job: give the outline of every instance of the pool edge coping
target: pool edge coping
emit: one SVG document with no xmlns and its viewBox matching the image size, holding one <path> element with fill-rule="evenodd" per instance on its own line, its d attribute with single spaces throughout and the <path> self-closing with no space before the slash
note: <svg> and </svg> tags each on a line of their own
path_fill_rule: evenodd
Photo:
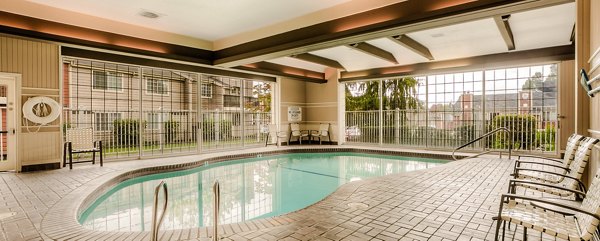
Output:
<svg viewBox="0 0 600 241">
<path fill-rule="evenodd" d="M 212 153 L 207 156 L 195 155 L 186 156 L 185 160 L 177 160 L 165 165 L 155 164 L 149 164 L 145 167 L 134 168 L 129 170 L 118 170 L 114 172 L 104 174 L 90 181 L 75 189 L 58 201 L 47 211 L 42 220 L 40 232 L 53 240 L 91 238 L 108 240 L 121 239 L 143 239 L 149 236 L 150 231 L 123 232 L 111 231 L 96 231 L 85 228 L 77 221 L 81 212 L 91 204 L 94 200 L 119 183 L 129 179 L 169 171 L 179 171 L 231 160 L 261 156 L 267 156 L 296 153 L 335 152 L 343 152 L 386 155 L 398 155 L 410 157 L 433 158 L 453 161 L 449 154 L 414 152 L 403 150 L 366 149 L 369 147 L 335 147 L 293 148 L 253 151 L 238 154 Z M 278 216 L 236 223 L 219 225 L 219 235 L 236 234 L 234 229 L 241 230 L 240 225 L 252 225 L 259 228 L 267 228 L 289 224 L 294 221 L 294 217 L 299 211 L 307 209 L 337 193 L 348 184 L 344 184 L 323 199 L 299 210 Z M 161 232 L 163 236 L 176 232 L 196 233 L 195 238 L 208 237 L 212 236 L 212 230 L 206 227 L 166 230 Z M 195 161 L 188 158 L 198 157 Z"/>
</svg>

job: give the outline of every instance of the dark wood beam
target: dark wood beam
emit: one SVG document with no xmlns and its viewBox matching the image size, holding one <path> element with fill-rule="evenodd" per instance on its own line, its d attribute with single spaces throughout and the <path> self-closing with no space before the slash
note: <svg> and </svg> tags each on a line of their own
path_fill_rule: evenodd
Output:
<svg viewBox="0 0 600 241">
<path fill-rule="evenodd" d="M 294 30 L 252 41 L 216 51 L 215 55 L 214 64 L 223 67 L 229 67 L 258 62 L 291 55 L 298 53 L 303 53 L 380 38 L 427 29 L 440 27 L 498 16 L 572 2 L 572 0 L 482 0 L 412 0 L 400 2 L 379 8 Z"/>
<path fill-rule="evenodd" d="M 428 59 L 429 60 L 434 60 L 434 58 L 428 48 L 411 38 L 406 35 L 397 35 L 399 36 L 395 36 L 388 38 L 390 39 L 396 43 Z"/>
<path fill-rule="evenodd" d="M 438 74 L 452 72 L 479 70 L 489 68 L 493 68 L 511 66 L 541 62 L 570 60 L 574 59 L 575 50 L 573 45 L 567 45 L 565 46 L 554 47 L 532 50 L 510 52 L 458 59 L 414 64 L 410 65 L 398 66 L 349 72 L 342 72 L 339 82 L 379 78 L 384 78 L 402 76 L 409 76 L 431 74 Z"/>
<path fill-rule="evenodd" d="M 155 67 L 160 68 L 202 73 L 216 75 L 235 77 L 247 79 L 276 82 L 276 78 L 274 77 L 256 74 L 230 70 L 221 68 L 217 68 L 202 66 L 185 64 L 146 58 L 136 57 L 111 53 L 102 52 L 85 49 L 62 46 L 61 49 L 61 54 L 65 56 L 75 57 L 115 62 L 135 65 Z"/>
<path fill-rule="evenodd" d="M 570 35 L 570 40 L 574 45 L 575 41 L 576 31 L 576 27 L 574 23 L 572 30 L 571 37 Z"/>
<path fill-rule="evenodd" d="M 516 49 L 514 41 L 514 38 L 509 22 L 510 15 L 505 15 L 503 16 L 495 16 L 494 19 L 503 39 L 505 42 L 507 46 L 508 50 L 514 50 Z"/>
<path fill-rule="evenodd" d="M 304 54 L 292 55 L 291 57 L 305 61 L 322 65 L 342 70 L 345 70 L 345 66 L 344 68 L 338 61 L 326 58 L 308 53 L 302 53 Z"/>
<path fill-rule="evenodd" d="M 85 28 L 16 14 L 0 11 L 0 33 L 4 33 L 33 38 L 85 46 L 144 55 L 185 61 L 206 64 L 212 64 L 213 51 L 144 39 L 102 31 Z"/>
<path fill-rule="evenodd" d="M 357 50 L 370 55 L 381 59 L 390 62 L 394 64 L 398 64 L 397 60 L 396 59 L 393 54 L 375 46 L 365 42 L 361 42 L 361 43 L 352 44 L 348 45 L 350 47 Z"/>
<path fill-rule="evenodd" d="M 241 66 L 233 67 L 236 69 L 255 72 L 287 77 L 293 78 L 304 81 L 308 82 L 317 83 L 327 83 L 324 73 L 283 65 L 267 62 L 259 62 L 257 63 L 249 64 Z"/>
</svg>

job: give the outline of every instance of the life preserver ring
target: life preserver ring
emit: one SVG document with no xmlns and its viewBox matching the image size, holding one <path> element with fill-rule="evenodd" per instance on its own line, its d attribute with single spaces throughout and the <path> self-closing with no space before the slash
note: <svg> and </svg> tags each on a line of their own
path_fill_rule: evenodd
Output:
<svg viewBox="0 0 600 241">
<path fill-rule="evenodd" d="M 49 97 L 43 96 L 36 96 L 28 99 L 23 105 L 23 114 L 26 119 L 30 121 L 41 125 L 45 125 L 52 122 L 57 119 L 60 115 L 62 107 L 61 108 L 60 104 L 53 99 Z"/>
</svg>

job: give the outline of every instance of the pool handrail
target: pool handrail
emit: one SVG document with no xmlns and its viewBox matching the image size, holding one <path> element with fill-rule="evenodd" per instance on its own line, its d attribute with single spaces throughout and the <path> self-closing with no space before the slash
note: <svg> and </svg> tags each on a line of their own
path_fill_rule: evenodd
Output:
<svg viewBox="0 0 600 241">
<path fill-rule="evenodd" d="M 213 234 L 212 239 L 213 241 L 217 241 L 218 239 L 218 218 L 219 214 L 220 198 L 220 188 L 219 181 L 217 180 L 216 179 L 213 185 L 213 196 L 214 194 L 213 205 L 214 209 L 213 211 L 214 217 Z"/>
<path fill-rule="evenodd" d="M 168 198 L 168 191 L 167 184 L 164 182 L 166 181 L 162 181 L 156 186 L 154 194 L 153 210 L 152 215 L 151 239 L 152 241 L 156 241 L 158 240 L 158 236 L 159 230 L 164 218 L 165 214 L 167 210 Z M 158 198 L 160 190 L 164 190 L 164 202 L 161 215 L 157 222 L 158 201 Z"/>
<path fill-rule="evenodd" d="M 509 160 L 512 158 L 513 140 L 512 131 L 506 127 L 500 127 L 498 128 L 493 130 L 464 144 L 454 149 L 452 153 L 452 158 L 456 161 L 460 160 L 456 158 L 455 153 L 455 152 L 476 142 L 482 139 L 492 135 L 500 131 L 508 132 L 509 136 L 508 158 Z M 463 158 L 464 159 L 476 157 L 490 152 L 492 151 L 485 151 L 475 155 L 475 156 Z M 502 157 L 502 152 L 500 152 L 500 157 Z"/>
</svg>

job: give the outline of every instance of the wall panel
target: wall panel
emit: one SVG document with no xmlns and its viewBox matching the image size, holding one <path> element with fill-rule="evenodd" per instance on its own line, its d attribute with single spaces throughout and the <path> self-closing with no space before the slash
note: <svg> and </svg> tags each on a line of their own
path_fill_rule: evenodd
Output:
<svg viewBox="0 0 600 241">
<path fill-rule="evenodd" d="M 18 73 L 22 75 L 22 91 L 21 102 L 26 101 L 29 97 L 41 95 L 48 95 L 58 100 L 59 84 L 59 46 L 54 44 L 0 35 L 0 72 Z M 62 147 L 61 146 L 61 137 L 57 120 L 49 126 L 40 128 L 38 133 L 38 127 L 29 128 L 29 132 L 25 127 L 22 127 L 18 145 L 19 155 L 21 166 L 56 162 L 60 161 Z M 24 123 L 20 121 L 17 123 Z"/>
</svg>

